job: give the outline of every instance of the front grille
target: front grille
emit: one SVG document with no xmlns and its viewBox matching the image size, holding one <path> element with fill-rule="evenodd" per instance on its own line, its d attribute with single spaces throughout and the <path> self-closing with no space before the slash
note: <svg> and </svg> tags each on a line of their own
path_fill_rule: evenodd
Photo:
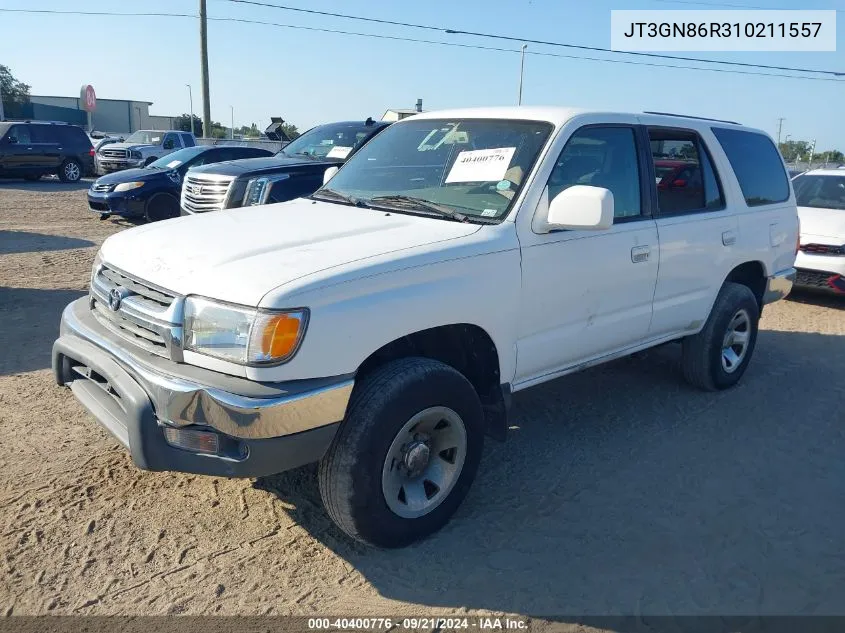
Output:
<svg viewBox="0 0 845 633">
<path fill-rule="evenodd" d="M 100 193 L 106 193 L 112 191 L 116 185 L 112 184 L 102 184 L 94 183 L 92 186 L 92 191 Z"/>
<path fill-rule="evenodd" d="M 839 290 L 838 284 L 842 282 L 840 275 L 828 272 L 818 271 L 803 269 L 798 269 L 797 272 L 795 284 L 800 286 L 814 288 L 829 290 Z"/>
<path fill-rule="evenodd" d="M 125 149 L 103 148 L 105 149 L 100 150 L 100 154 L 103 158 L 120 159 L 125 159 L 129 157 L 129 151 Z"/>
<path fill-rule="evenodd" d="M 175 295 L 169 292 L 137 279 L 107 265 L 103 265 L 97 271 L 92 280 L 91 293 L 91 308 L 94 316 L 101 324 L 112 332 L 153 353 L 165 357 L 174 358 L 174 351 L 168 346 L 173 344 L 173 340 L 181 340 L 181 315 L 175 313 L 178 307 Z M 110 304 L 110 297 L 113 293 L 120 297 L 119 307 L 115 311 Z"/>
<path fill-rule="evenodd" d="M 840 246 L 820 244 L 806 244 L 799 247 L 801 251 L 808 254 L 826 255 L 841 256 L 845 256 L 845 245 Z"/>
<path fill-rule="evenodd" d="M 191 213 L 202 213 L 223 210 L 229 190 L 235 178 L 231 176 L 207 175 L 192 175 L 188 173 L 182 188 L 181 199 L 181 207 Z"/>
</svg>

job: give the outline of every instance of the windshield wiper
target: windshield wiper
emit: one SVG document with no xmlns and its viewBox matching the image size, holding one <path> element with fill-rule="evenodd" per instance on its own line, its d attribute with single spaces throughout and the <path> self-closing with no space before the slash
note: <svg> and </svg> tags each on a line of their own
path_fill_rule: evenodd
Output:
<svg viewBox="0 0 845 633">
<path fill-rule="evenodd" d="M 309 197 L 314 200 L 332 202 L 337 202 L 362 207 L 366 206 L 364 202 L 355 198 L 345 195 L 333 190 L 325 188 L 320 188 Z"/>
<path fill-rule="evenodd" d="M 447 206 L 431 202 L 427 200 L 405 195 L 387 195 L 385 196 L 378 196 L 368 199 L 366 203 L 388 204 L 395 203 L 407 208 L 411 208 L 429 212 L 461 222 L 466 222 L 469 217 Z"/>
</svg>

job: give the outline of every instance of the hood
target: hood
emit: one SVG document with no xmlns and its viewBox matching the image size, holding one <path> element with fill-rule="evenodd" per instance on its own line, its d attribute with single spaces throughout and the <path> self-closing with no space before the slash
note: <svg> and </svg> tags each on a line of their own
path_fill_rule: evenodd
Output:
<svg viewBox="0 0 845 633">
<path fill-rule="evenodd" d="M 201 174 L 206 173 L 238 177 L 246 174 L 255 175 L 271 173 L 275 174 L 301 168 L 310 168 L 316 170 L 323 170 L 335 165 L 339 165 L 343 161 L 330 159 L 313 159 L 276 156 L 244 159 L 212 164 L 194 168 L 190 171 L 195 174 Z"/>
<path fill-rule="evenodd" d="M 104 175 L 98 178 L 95 182 L 99 184 L 117 184 L 136 181 L 145 181 L 154 180 L 159 178 L 166 177 L 167 170 L 146 168 L 135 168 L 120 171 Z"/>
<path fill-rule="evenodd" d="M 830 242 L 839 245 L 845 243 L 845 210 L 829 209 L 823 209 L 812 207 L 802 207 L 798 206 L 798 213 L 801 223 L 802 243 L 806 243 L 805 237 L 813 236 L 830 238 Z"/>
<path fill-rule="evenodd" d="M 284 203 L 251 207 L 177 218 L 130 229 L 109 237 L 104 243 L 101 251 L 104 261 L 140 279 L 181 294 L 195 294 L 256 307 L 267 292 L 308 276 L 349 265 L 364 264 L 372 258 L 471 235 L 481 229 L 480 225 L 379 211 L 304 199 Z"/>
<path fill-rule="evenodd" d="M 150 148 L 156 148 L 160 147 L 159 145 L 147 144 L 137 144 L 122 142 L 112 143 L 102 146 L 99 151 L 106 149 L 117 149 L 138 150 L 142 150 Z"/>
</svg>

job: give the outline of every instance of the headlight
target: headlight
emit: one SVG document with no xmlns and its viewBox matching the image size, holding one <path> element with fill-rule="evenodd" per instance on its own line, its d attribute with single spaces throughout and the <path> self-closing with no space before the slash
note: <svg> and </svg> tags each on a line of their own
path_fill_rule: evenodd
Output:
<svg viewBox="0 0 845 633">
<path fill-rule="evenodd" d="M 128 191 L 139 188 L 144 186 L 144 182 L 138 181 L 134 182 L 122 183 L 116 186 L 114 190 L 116 192 L 121 192 Z"/>
<path fill-rule="evenodd" d="M 141 152 L 136 150 L 132 150 L 129 152 L 130 158 L 136 159 L 140 159 L 144 157 L 143 156 Z"/>
<path fill-rule="evenodd" d="M 298 349 L 307 327 L 308 313 L 307 309 L 284 311 L 272 311 L 222 303 L 198 297 L 187 297 L 184 308 L 184 349 L 244 365 L 276 364 L 291 358 Z"/>
<path fill-rule="evenodd" d="M 273 186 L 276 183 L 290 178 L 289 174 L 281 174 L 283 175 L 259 177 L 249 180 L 243 199 L 243 206 L 250 206 L 266 204 Z"/>
<path fill-rule="evenodd" d="M 103 260 L 100 251 L 98 251 L 94 259 L 92 266 L 91 272 L 90 283 L 93 284 L 93 281 L 96 275 L 103 264 Z"/>
</svg>

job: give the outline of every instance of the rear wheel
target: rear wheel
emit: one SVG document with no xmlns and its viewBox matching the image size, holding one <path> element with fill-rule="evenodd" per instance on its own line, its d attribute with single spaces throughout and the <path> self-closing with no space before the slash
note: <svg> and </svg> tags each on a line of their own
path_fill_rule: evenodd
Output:
<svg viewBox="0 0 845 633">
<path fill-rule="evenodd" d="M 467 379 L 452 367 L 431 359 L 409 358 L 390 362 L 379 368 L 356 385 L 345 419 L 319 467 L 319 483 L 322 499 L 329 515 L 342 530 L 357 540 L 380 547 L 401 547 L 432 534 L 447 523 L 465 497 L 477 472 L 483 445 L 483 413 L 477 394 Z"/>
<path fill-rule="evenodd" d="M 145 217 L 148 222 L 153 222 L 179 216 L 179 202 L 174 196 L 163 193 L 158 193 L 151 197 L 147 202 L 145 206 Z"/>
<path fill-rule="evenodd" d="M 61 181 L 73 183 L 78 182 L 82 176 L 82 168 L 79 162 L 74 159 L 68 159 L 59 167 L 58 176 Z"/>
<path fill-rule="evenodd" d="M 683 340 L 683 354 L 682 365 L 684 376 L 689 383 L 704 390 L 713 391 L 729 388 L 738 382 L 747 368 L 756 344 L 760 311 L 756 298 L 748 286 L 726 281 L 718 295 L 710 315 L 702 331 Z"/>
</svg>

